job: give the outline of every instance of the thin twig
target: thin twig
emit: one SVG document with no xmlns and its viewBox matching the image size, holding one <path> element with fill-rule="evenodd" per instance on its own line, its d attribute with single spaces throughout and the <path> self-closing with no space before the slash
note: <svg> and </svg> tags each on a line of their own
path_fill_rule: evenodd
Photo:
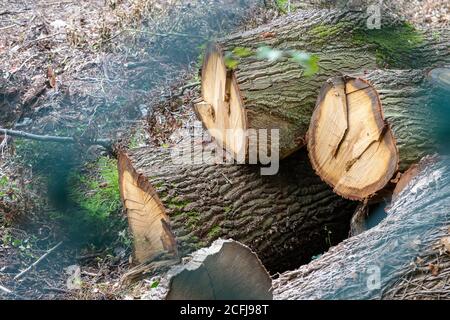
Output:
<svg viewBox="0 0 450 320">
<path fill-rule="evenodd" d="M 27 63 L 31 60 L 38 56 L 38 54 L 34 54 L 36 55 L 33 55 L 29 57 L 15 70 L 11 72 L 8 76 L 7 81 L 8 79 L 8 82 L 11 77 L 13 75 L 21 70 L 26 64 Z"/>
<path fill-rule="evenodd" d="M 6 292 L 5 293 L 16 297 L 23 300 L 27 300 L 28 299 L 24 297 L 3 286 L 1 284 L 0 287 L 0 291 Z"/>
<path fill-rule="evenodd" d="M 39 38 L 32 40 L 31 40 L 24 45 L 22 46 L 25 47 L 26 47 L 36 42 L 38 42 L 42 40 L 46 40 L 54 37 L 60 35 L 65 35 L 65 33 L 55 33 L 50 35 L 49 35 Z"/>
<path fill-rule="evenodd" d="M 0 31 L 6 30 L 12 28 L 16 26 L 15 24 L 11 25 L 10 25 L 3 27 L 0 28 Z"/>
<path fill-rule="evenodd" d="M 227 178 L 223 172 L 221 172 L 221 173 L 225 179 L 229 184 L 233 185 L 232 181 Z"/>
<path fill-rule="evenodd" d="M 182 33 L 174 32 L 161 33 L 148 31 L 142 30 L 128 29 L 124 29 L 124 31 L 132 32 L 136 32 L 150 35 L 162 37 L 167 37 L 171 36 L 180 37 L 194 38 L 203 39 L 207 40 L 208 38 L 203 36 L 190 34 L 186 34 Z"/>
<path fill-rule="evenodd" d="M 14 15 L 22 13 L 26 11 L 31 10 L 31 8 L 24 8 L 20 11 L 12 11 L 8 10 L 2 11 L 0 12 L 0 16 L 5 15 Z"/>
<path fill-rule="evenodd" d="M 34 268 L 48 256 L 58 248 L 62 245 L 63 242 L 62 241 L 50 249 L 43 255 L 41 257 L 28 267 L 22 271 L 13 278 L 15 280 L 17 280 L 23 276 L 32 269 Z"/>
<path fill-rule="evenodd" d="M 12 291 L 9 289 L 0 285 L 0 290 L 8 294 L 14 294 L 13 291 Z"/>
<path fill-rule="evenodd" d="M 73 0 L 68 0 L 66 1 L 62 1 L 50 2 L 46 2 L 38 4 L 38 6 L 57 6 L 63 4 L 68 4 L 73 3 Z"/>
<path fill-rule="evenodd" d="M 73 137 L 56 136 L 42 135 L 38 135 L 20 131 L 8 129 L 0 128 L 0 133 L 3 133 L 12 136 L 33 140 L 46 142 L 67 143 L 77 143 L 78 141 Z M 84 143 L 94 145 L 98 145 L 102 146 L 106 148 L 110 148 L 112 143 L 110 139 L 96 139 L 92 141 L 87 141 Z"/>
<path fill-rule="evenodd" d="M 53 287 L 49 286 L 50 287 L 44 287 L 43 290 L 57 292 L 66 294 L 70 294 L 71 292 L 68 290 L 67 290 L 60 288 Z"/>
</svg>

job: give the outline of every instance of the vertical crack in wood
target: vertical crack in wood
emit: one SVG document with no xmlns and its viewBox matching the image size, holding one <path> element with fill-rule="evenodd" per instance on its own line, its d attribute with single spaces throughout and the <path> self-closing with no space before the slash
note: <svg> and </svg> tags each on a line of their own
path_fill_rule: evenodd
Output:
<svg viewBox="0 0 450 320">
<path fill-rule="evenodd" d="M 347 135 L 349 126 L 348 105 L 348 101 L 346 87 L 346 79 L 343 77 L 339 78 L 342 80 L 344 97 L 341 97 L 344 114 L 344 116 L 346 120 L 344 132 L 342 134 L 337 144 L 334 148 L 333 152 L 333 157 L 336 158 L 341 146 Z M 332 80 L 331 82 L 333 86 L 333 88 L 337 88 L 337 84 Z M 335 89 L 335 94 L 337 95 L 341 94 Z"/>
</svg>

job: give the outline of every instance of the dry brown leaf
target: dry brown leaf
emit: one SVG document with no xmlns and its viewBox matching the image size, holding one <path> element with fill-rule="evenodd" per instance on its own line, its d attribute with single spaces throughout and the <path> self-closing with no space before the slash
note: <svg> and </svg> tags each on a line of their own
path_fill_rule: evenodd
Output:
<svg viewBox="0 0 450 320">
<path fill-rule="evenodd" d="M 50 65 L 47 70 L 47 79 L 48 77 L 49 84 L 52 88 L 56 88 L 56 75 L 52 67 Z"/>
<path fill-rule="evenodd" d="M 439 272 L 439 266 L 435 264 L 430 263 L 428 266 L 429 269 L 433 276 L 437 276 Z"/>
<path fill-rule="evenodd" d="M 261 38 L 265 39 L 270 38 L 271 38 L 275 37 L 275 33 L 273 32 L 265 32 L 261 34 Z"/>
</svg>

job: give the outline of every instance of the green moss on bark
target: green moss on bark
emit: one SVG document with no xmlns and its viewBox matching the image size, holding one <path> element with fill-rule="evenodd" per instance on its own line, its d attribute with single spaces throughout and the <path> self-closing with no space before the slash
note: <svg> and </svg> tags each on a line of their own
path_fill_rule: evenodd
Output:
<svg viewBox="0 0 450 320">
<path fill-rule="evenodd" d="M 368 29 L 366 26 L 358 27 L 347 22 L 340 22 L 336 24 L 320 24 L 312 27 L 309 33 L 311 44 L 315 46 L 323 46 L 336 40 L 345 41 L 354 46 L 364 46 L 369 45 L 371 50 L 376 56 L 378 65 L 382 67 L 403 68 L 424 66 L 427 62 L 427 57 L 423 56 L 422 52 L 420 49 L 425 40 L 423 34 L 408 23 L 401 23 L 396 25 L 384 26 L 380 29 Z M 343 36 L 347 33 L 348 37 Z"/>
<path fill-rule="evenodd" d="M 314 40 L 314 44 L 318 45 L 322 45 L 344 32 L 350 29 L 351 25 L 345 22 L 340 22 L 336 24 L 321 24 L 316 26 L 311 29 L 310 34 Z"/>
<path fill-rule="evenodd" d="M 377 59 L 377 63 L 381 66 L 386 66 L 399 68 L 412 67 L 419 67 L 421 63 L 426 63 L 426 57 L 423 57 L 419 49 L 424 42 L 424 36 L 412 26 L 408 22 L 395 26 L 384 27 L 380 29 L 362 29 L 356 30 L 353 34 L 353 43 L 362 45 L 369 44 L 374 46 Z"/>
<path fill-rule="evenodd" d="M 222 231 L 220 226 L 218 225 L 214 225 L 210 230 L 207 235 L 209 239 L 215 239 L 219 237 L 221 235 Z"/>
</svg>

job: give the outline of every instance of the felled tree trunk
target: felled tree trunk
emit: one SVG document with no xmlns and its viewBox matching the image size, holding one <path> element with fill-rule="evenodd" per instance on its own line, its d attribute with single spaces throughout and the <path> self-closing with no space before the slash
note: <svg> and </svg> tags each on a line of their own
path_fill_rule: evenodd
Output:
<svg viewBox="0 0 450 320">
<path fill-rule="evenodd" d="M 398 21 L 387 13 L 382 13 L 382 28 L 369 30 L 367 25 L 368 19 L 366 11 L 355 12 L 342 10 L 324 10 L 302 11 L 279 19 L 268 25 L 249 31 L 233 35 L 218 41 L 207 49 L 202 69 L 202 101 L 196 105 L 197 112 L 205 127 L 210 130 L 217 142 L 235 155 L 248 155 L 249 140 L 257 134 L 248 129 L 279 129 L 280 158 L 284 158 L 305 144 L 305 135 L 309 125 L 317 96 L 323 83 L 332 76 L 385 66 L 403 68 L 432 66 L 449 60 L 448 43 L 449 37 L 448 33 L 435 37 L 417 31 L 409 25 Z M 319 71 L 311 76 L 306 76 L 303 64 L 308 64 L 299 52 L 307 52 L 318 59 Z M 257 55 L 258 49 L 265 46 L 274 49 L 272 59 L 263 59 Z"/>
<path fill-rule="evenodd" d="M 152 258 L 163 252 L 171 252 L 183 256 L 199 248 L 206 246 L 219 237 L 232 238 L 247 245 L 258 254 L 266 267 L 272 272 L 283 270 L 307 261 L 313 255 L 324 251 L 329 245 L 346 237 L 351 216 L 357 204 L 343 199 L 337 195 L 313 173 L 305 152 L 300 152 L 280 163 L 280 172 L 273 176 L 261 176 L 260 167 L 256 166 L 205 163 L 199 164 L 174 164 L 168 149 L 140 148 L 119 154 L 119 167 L 121 195 L 128 215 L 129 223 L 134 239 L 134 254 L 137 262 L 143 262 Z"/>
<path fill-rule="evenodd" d="M 274 280 L 274 299 L 428 299 L 448 299 L 450 295 L 450 240 L 448 227 L 450 222 L 448 211 L 450 204 L 450 192 L 449 157 L 437 161 L 429 159 L 420 164 L 416 175 L 398 195 L 388 210 L 388 216 L 380 224 L 369 230 L 342 242 L 314 261 L 295 270 L 283 273 L 278 279 Z"/>
<path fill-rule="evenodd" d="M 434 101 L 434 85 L 428 73 L 421 70 L 379 70 L 360 76 L 340 76 L 329 79 L 322 87 L 311 121 L 308 137 L 308 149 L 313 168 L 337 193 L 349 199 L 364 200 L 384 188 L 398 170 L 403 171 L 423 157 L 438 151 L 438 142 L 439 120 L 436 112 L 442 107 Z"/>
<path fill-rule="evenodd" d="M 201 249 L 193 253 L 188 262 L 174 266 L 164 274 L 155 276 L 150 279 L 156 284 L 145 294 L 144 299 L 157 300 L 272 300 L 271 277 L 255 253 L 248 247 L 236 241 L 219 239 L 213 242 L 210 247 Z"/>
</svg>

